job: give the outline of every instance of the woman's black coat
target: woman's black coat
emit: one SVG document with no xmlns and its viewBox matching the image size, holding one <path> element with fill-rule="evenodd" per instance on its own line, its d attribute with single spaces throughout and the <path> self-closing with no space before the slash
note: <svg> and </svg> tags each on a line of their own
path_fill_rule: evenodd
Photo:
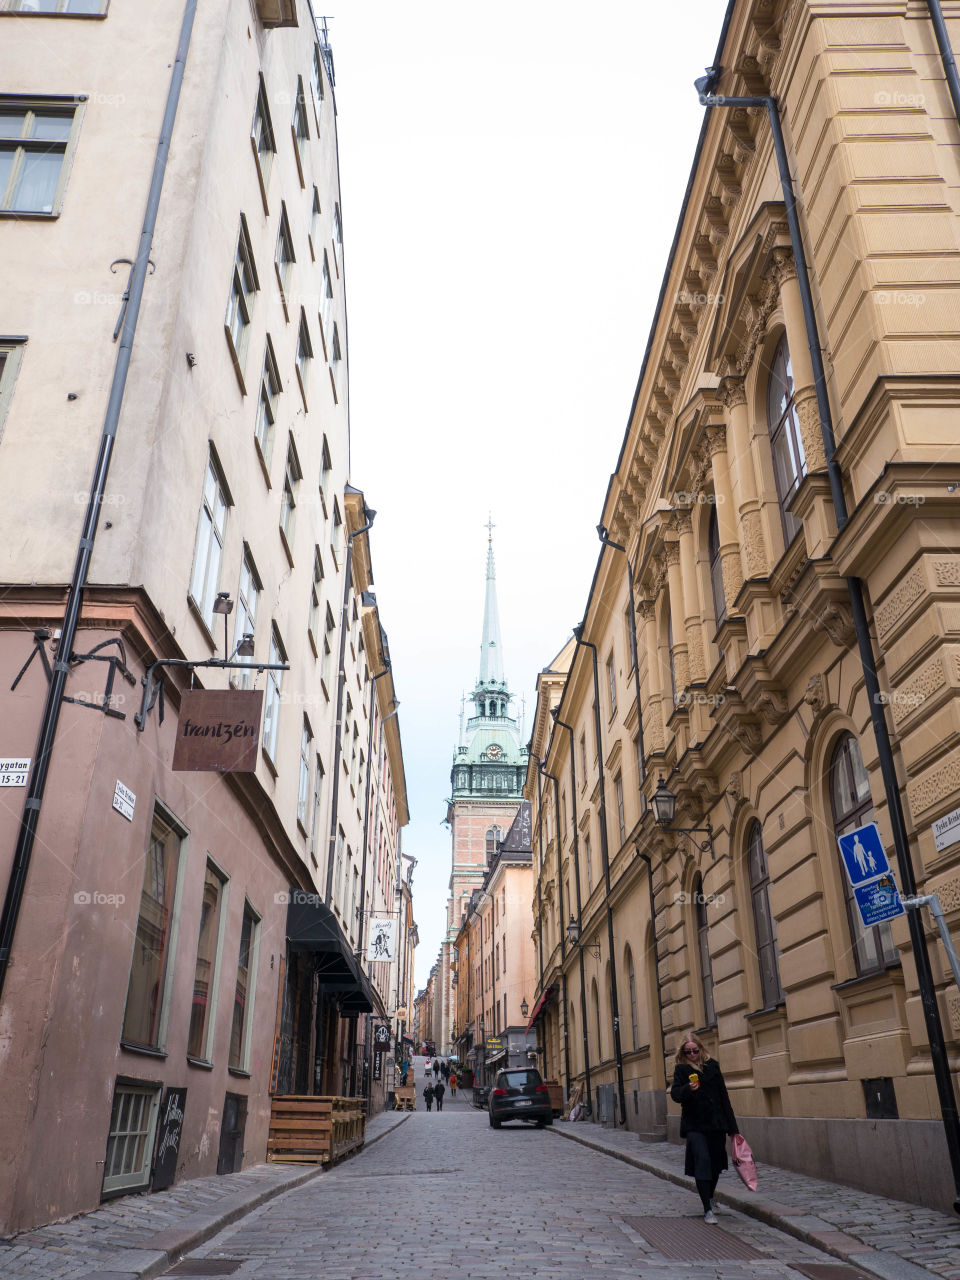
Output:
<svg viewBox="0 0 960 1280">
<path fill-rule="evenodd" d="M 681 1106 L 680 1136 L 685 1137 L 689 1133 L 719 1131 L 732 1135 L 739 1132 L 720 1067 L 713 1058 L 704 1064 L 695 1066 L 684 1063 L 676 1065 L 670 1097 Z M 693 1090 L 689 1084 L 689 1078 L 695 1072 L 699 1075 L 699 1089 Z"/>
</svg>

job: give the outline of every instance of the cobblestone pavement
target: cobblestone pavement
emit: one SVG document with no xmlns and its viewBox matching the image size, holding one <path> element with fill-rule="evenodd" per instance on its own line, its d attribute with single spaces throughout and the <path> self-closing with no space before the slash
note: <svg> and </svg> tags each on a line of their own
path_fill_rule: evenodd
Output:
<svg viewBox="0 0 960 1280">
<path fill-rule="evenodd" d="M 471 1108 L 468 1095 L 445 1099 L 442 1114 L 420 1108 L 380 1142 L 323 1176 L 270 1202 L 199 1247 L 191 1260 L 238 1260 L 237 1280 L 396 1280 L 413 1275 L 419 1280 L 498 1280 L 505 1275 L 544 1280 L 580 1280 L 593 1274 L 606 1280 L 705 1280 L 803 1280 L 798 1266 L 836 1264 L 820 1250 L 761 1221 L 721 1207 L 719 1227 L 705 1227 L 695 1192 L 577 1143 L 559 1141 L 553 1132 L 515 1124 L 493 1131 L 484 1112 Z M 704 1257 L 684 1262 L 664 1255 L 643 1235 L 647 1217 L 664 1219 L 674 1244 L 692 1247 L 704 1241 L 735 1255 L 748 1245 L 750 1257 Z"/>
</svg>

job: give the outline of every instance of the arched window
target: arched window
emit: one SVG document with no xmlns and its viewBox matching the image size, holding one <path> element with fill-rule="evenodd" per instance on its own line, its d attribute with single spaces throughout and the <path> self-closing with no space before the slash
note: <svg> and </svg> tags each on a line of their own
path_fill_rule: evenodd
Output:
<svg viewBox="0 0 960 1280">
<path fill-rule="evenodd" d="M 726 605 L 720 553 L 720 544 L 719 525 L 716 505 L 710 507 L 707 538 L 712 594 L 716 624 L 718 628 L 726 617 Z"/>
<path fill-rule="evenodd" d="M 626 950 L 625 963 L 628 979 L 632 1040 L 632 1047 L 634 1051 L 638 1050 L 640 1045 L 639 1034 L 639 1024 L 637 998 L 635 970 L 632 953 L 632 949 L 628 946 Z"/>
<path fill-rule="evenodd" d="M 696 876 L 693 887 L 700 980 L 704 1012 L 704 1026 L 712 1026 L 716 1021 L 714 1002 L 712 966 L 709 948 L 709 933 L 707 915 L 707 906 L 700 875 Z"/>
<path fill-rule="evenodd" d="M 747 840 L 748 868 L 763 1008 L 773 1007 L 784 998 L 779 973 L 779 961 L 775 925 L 769 902 L 769 870 L 762 838 L 761 822 L 755 820 L 750 827 Z"/>
<path fill-rule="evenodd" d="M 845 733 L 839 740 L 832 755 L 830 767 L 830 797 L 836 837 L 872 821 L 874 813 L 868 778 L 858 743 L 852 733 Z M 858 974 L 863 974 L 896 963 L 899 958 L 897 949 L 893 942 L 890 924 L 885 922 L 867 929 L 863 927 L 846 872 L 842 870 L 846 905 Z"/>
<path fill-rule="evenodd" d="M 500 831 L 499 827 L 495 826 L 487 830 L 485 837 L 485 851 L 488 864 L 495 854 L 498 840 L 500 836 Z"/>
<path fill-rule="evenodd" d="M 786 508 L 806 473 L 806 463 L 795 404 L 792 371 L 788 345 L 785 334 L 780 340 L 772 357 L 767 396 L 767 419 L 773 457 L 774 471 L 785 541 L 788 546 L 802 525 Z"/>
</svg>

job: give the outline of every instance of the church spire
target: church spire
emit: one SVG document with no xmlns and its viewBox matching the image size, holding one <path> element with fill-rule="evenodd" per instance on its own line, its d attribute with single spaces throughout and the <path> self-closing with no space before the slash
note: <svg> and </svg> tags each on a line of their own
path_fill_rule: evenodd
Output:
<svg viewBox="0 0 960 1280">
<path fill-rule="evenodd" d="M 492 543 L 493 520 L 487 519 L 488 543 L 485 599 L 480 671 L 478 685 L 494 684 L 505 684 L 494 559 Z"/>
</svg>

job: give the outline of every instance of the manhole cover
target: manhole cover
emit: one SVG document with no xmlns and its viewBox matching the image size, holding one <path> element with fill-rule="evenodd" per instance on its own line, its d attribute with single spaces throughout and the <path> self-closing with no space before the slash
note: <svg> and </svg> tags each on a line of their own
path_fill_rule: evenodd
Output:
<svg viewBox="0 0 960 1280">
<path fill-rule="evenodd" d="M 762 1260 L 766 1256 L 718 1226 L 706 1224 L 699 1218 L 624 1216 L 623 1221 L 644 1238 L 666 1259 L 679 1261 Z"/>
<path fill-rule="evenodd" d="M 815 1264 L 790 1262 L 791 1269 L 797 1271 L 813 1280 L 870 1280 L 867 1274 L 854 1267 L 838 1264 Z"/>
<path fill-rule="evenodd" d="M 188 1258 L 179 1263 L 166 1273 L 166 1275 L 195 1277 L 229 1275 L 238 1270 L 243 1263 L 243 1259 L 217 1258 L 200 1258 L 192 1259 Z"/>
</svg>

